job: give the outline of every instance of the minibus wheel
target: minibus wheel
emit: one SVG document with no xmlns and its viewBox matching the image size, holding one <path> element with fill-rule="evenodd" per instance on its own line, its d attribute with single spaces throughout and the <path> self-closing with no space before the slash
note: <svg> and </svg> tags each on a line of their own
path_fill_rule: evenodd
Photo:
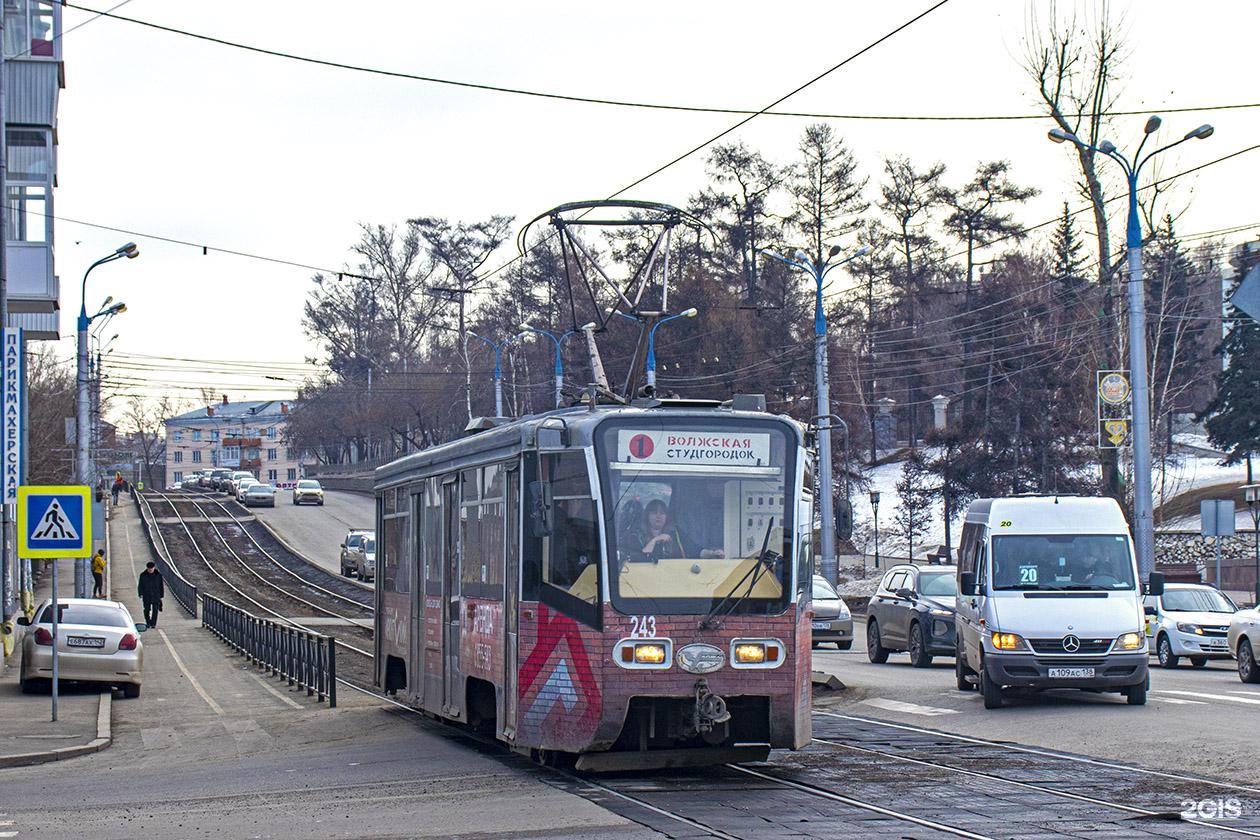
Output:
<svg viewBox="0 0 1260 840">
<path fill-rule="evenodd" d="M 983 701 L 985 709 L 994 709 L 1002 707 L 1003 703 L 1003 695 L 1001 687 L 992 682 L 987 673 L 987 668 L 985 668 L 982 661 L 980 669 L 980 690 L 983 696 Z"/>
<path fill-rule="evenodd" d="M 1126 698 L 1129 705 L 1146 705 L 1147 701 L 1147 680 L 1129 687 L 1125 691 Z"/>
<path fill-rule="evenodd" d="M 956 644 L 955 665 L 957 688 L 960 691 L 971 691 L 976 690 L 976 685 L 967 678 L 975 674 L 965 665 L 960 641 Z"/>
</svg>

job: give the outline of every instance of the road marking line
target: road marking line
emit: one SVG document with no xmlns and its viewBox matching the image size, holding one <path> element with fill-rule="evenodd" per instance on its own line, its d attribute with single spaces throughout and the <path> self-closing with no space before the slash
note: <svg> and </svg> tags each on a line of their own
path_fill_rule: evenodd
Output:
<svg viewBox="0 0 1260 840">
<path fill-rule="evenodd" d="M 158 628 L 158 633 L 166 645 L 176 664 L 184 674 L 192 686 L 217 715 L 224 716 L 224 711 L 204 689 L 194 675 L 187 669 L 164 630 Z"/>
<path fill-rule="evenodd" d="M 1260 699 L 1237 697 L 1228 695 L 1186 691 L 1161 689 L 1156 693 L 1165 694 L 1172 694 L 1227 701 L 1252 705 L 1260 705 Z"/>
<path fill-rule="evenodd" d="M 930 707 L 894 700 L 881 698 L 872 698 L 861 701 L 865 704 L 892 711 L 928 716 L 936 716 L 959 713 L 957 710 Z"/>
<path fill-rule="evenodd" d="M 0 831 L 0 838 L 11 838 L 17 836 L 18 832 L 16 831 Z"/>
<path fill-rule="evenodd" d="M 1183 699 L 1167 697 L 1158 697 L 1157 700 L 1165 703 L 1181 705 L 1210 705 L 1204 701 Z"/>
<path fill-rule="evenodd" d="M 298 709 L 303 709 L 301 705 L 273 688 L 257 674 L 250 673 L 250 676 L 256 681 L 268 692 L 278 699 L 292 707 Z"/>
</svg>

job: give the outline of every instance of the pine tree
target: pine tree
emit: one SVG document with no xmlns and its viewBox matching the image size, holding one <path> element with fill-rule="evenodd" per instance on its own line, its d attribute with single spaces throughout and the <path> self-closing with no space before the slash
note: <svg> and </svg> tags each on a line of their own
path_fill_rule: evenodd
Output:
<svg viewBox="0 0 1260 840">
<path fill-rule="evenodd" d="M 1229 360 L 1227 366 L 1218 376 L 1218 392 L 1196 420 L 1205 419 L 1209 440 L 1216 446 L 1228 452 L 1227 464 L 1237 463 L 1253 452 L 1260 452 L 1260 324 L 1231 305 L 1226 313 L 1233 326 L 1216 352 Z M 1260 260 L 1254 255 L 1247 255 L 1237 267 L 1239 276 L 1244 276 L 1253 266 L 1260 265 Z"/>
<path fill-rule="evenodd" d="M 1084 268 L 1086 261 L 1083 244 L 1078 237 L 1075 224 L 1066 202 L 1063 206 L 1063 213 L 1052 235 L 1050 243 L 1053 262 L 1052 277 L 1055 282 L 1058 295 L 1070 299 L 1076 297 L 1088 281 L 1084 274 Z"/>
<path fill-rule="evenodd" d="M 930 483 L 931 476 L 924 461 L 921 450 L 914 450 L 903 464 L 901 477 L 895 486 L 898 494 L 898 506 L 893 518 L 896 526 L 906 536 L 908 556 L 913 560 L 915 543 L 929 529 L 931 505 L 939 490 L 938 486 Z"/>
</svg>

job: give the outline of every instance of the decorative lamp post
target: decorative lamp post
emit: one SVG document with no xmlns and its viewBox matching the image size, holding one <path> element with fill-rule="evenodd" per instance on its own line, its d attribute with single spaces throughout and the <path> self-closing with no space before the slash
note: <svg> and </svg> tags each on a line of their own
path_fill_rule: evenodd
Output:
<svg viewBox="0 0 1260 840">
<path fill-rule="evenodd" d="M 1189 140 L 1209 138 L 1215 130 L 1211 125 L 1205 124 L 1187 133 L 1183 138 L 1159 148 L 1142 157 L 1142 150 L 1149 137 L 1162 125 L 1159 116 L 1151 116 L 1145 125 L 1143 138 L 1130 160 L 1118 151 L 1114 143 L 1105 139 L 1096 146 L 1084 142 L 1074 134 L 1060 129 L 1053 129 L 1048 133 L 1049 139 L 1056 143 L 1071 142 L 1080 148 L 1104 155 L 1117 163 L 1123 170 L 1129 189 L 1127 236 L 1130 377 L 1132 393 L 1132 434 L 1134 477 L 1134 533 L 1140 577 L 1148 577 L 1154 567 L 1154 536 L 1151 474 L 1150 405 L 1145 297 L 1142 255 L 1143 240 L 1137 199 L 1138 179 L 1143 165 L 1156 155 Z"/>
<path fill-rule="evenodd" d="M 492 348 L 494 352 L 494 368 L 493 377 L 495 392 L 495 417 L 503 417 L 502 402 L 502 380 L 501 361 L 502 351 L 513 342 L 522 338 L 526 333 L 516 334 L 500 342 L 495 342 L 470 330 L 465 335 L 483 342 Z"/>
<path fill-rule="evenodd" d="M 564 342 L 571 336 L 576 334 L 579 330 L 569 330 L 558 336 L 551 331 L 533 326 L 524 322 L 521 326 L 522 330 L 543 335 L 552 340 L 555 346 L 554 374 L 555 378 L 555 407 L 560 408 L 563 403 L 563 385 L 564 375 L 562 351 Z"/>
<path fill-rule="evenodd" d="M 870 500 L 873 511 L 874 526 L 875 560 L 875 569 L 880 569 L 879 540 L 878 515 L 880 496 L 880 491 L 870 491 Z"/>
<path fill-rule="evenodd" d="M 822 550 L 821 573 L 830 582 L 835 583 L 838 572 L 838 563 L 835 550 L 834 514 L 832 500 L 833 487 L 830 431 L 832 427 L 832 414 L 830 406 L 827 346 L 827 324 L 823 300 L 823 283 L 829 271 L 869 252 L 870 246 L 863 246 L 848 257 L 832 262 L 842 249 L 834 245 L 825 257 L 819 253 L 818 258 L 812 258 L 802 250 L 796 250 L 792 260 L 769 250 L 761 249 L 761 253 L 784 264 L 803 270 L 810 275 L 816 284 L 815 327 L 816 411 L 818 419 L 818 457 L 821 492 L 819 501 L 822 517 Z"/>
</svg>

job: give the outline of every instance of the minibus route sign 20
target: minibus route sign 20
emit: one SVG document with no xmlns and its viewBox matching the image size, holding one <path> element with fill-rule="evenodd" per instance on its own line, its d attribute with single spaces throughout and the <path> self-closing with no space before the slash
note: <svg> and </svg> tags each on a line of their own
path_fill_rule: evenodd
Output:
<svg viewBox="0 0 1260 840">
<path fill-rule="evenodd" d="M 669 464 L 720 464 L 736 466 L 770 466 L 770 433 L 738 433 L 685 430 L 646 430 L 620 429 L 618 433 L 617 460 L 623 462 Z"/>
</svg>

